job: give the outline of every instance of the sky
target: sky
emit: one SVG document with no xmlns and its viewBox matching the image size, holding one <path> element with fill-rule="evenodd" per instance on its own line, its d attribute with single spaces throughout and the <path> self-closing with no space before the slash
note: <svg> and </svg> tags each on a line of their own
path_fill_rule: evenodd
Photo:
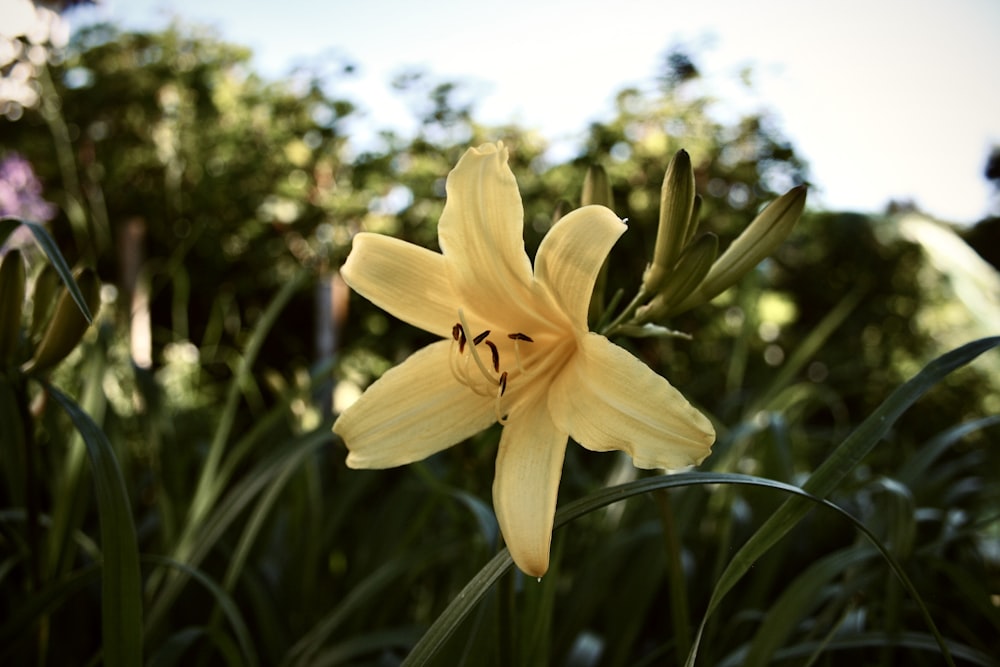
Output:
<svg viewBox="0 0 1000 667">
<path fill-rule="evenodd" d="M 487 3 L 457 0 L 279 0 L 101 0 L 100 6 L 69 14 L 74 26 L 102 18 L 130 28 L 159 29 L 175 20 L 214 27 L 223 39 L 253 48 L 257 70 L 270 78 L 287 74 L 294 65 L 346 59 L 358 65 L 351 82 L 338 82 L 334 92 L 354 100 L 367 115 L 356 129 L 359 141 L 381 127 L 409 128 L 405 102 L 389 87 L 392 77 L 407 68 L 422 67 L 437 80 L 461 80 L 476 94 L 475 119 L 488 124 L 516 121 L 559 145 L 574 145 L 592 121 L 612 118 L 614 95 L 626 86 L 652 87 L 661 60 L 670 45 L 687 45 L 702 73 L 704 86 L 719 99 L 719 114 L 766 108 L 810 168 L 812 207 L 880 213 L 890 200 L 912 200 L 929 215 L 951 222 L 971 224 L 999 206 L 983 173 L 990 147 L 1000 143 L 1000 0 L 759 0 L 715 0 L 708 2 L 669 0 L 509 0 Z M 753 90 L 738 84 L 740 71 L 753 67 Z"/>
</svg>

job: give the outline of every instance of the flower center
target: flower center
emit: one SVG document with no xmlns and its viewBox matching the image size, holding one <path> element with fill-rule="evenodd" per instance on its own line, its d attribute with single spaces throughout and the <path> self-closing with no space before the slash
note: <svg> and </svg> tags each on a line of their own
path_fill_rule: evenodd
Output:
<svg viewBox="0 0 1000 667">
<path fill-rule="evenodd" d="M 504 425 L 510 415 L 503 410 L 502 402 L 511 384 L 535 375 L 527 366 L 527 347 L 535 343 L 534 339 L 521 331 L 495 337 L 493 330 L 484 330 L 470 337 L 472 331 L 461 308 L 458 312 L 459 320 L 452 328 L 452 341 L 451 370 L 456 379 L 479 395 L 494 397 L 497 421 Z"/>
</svg>

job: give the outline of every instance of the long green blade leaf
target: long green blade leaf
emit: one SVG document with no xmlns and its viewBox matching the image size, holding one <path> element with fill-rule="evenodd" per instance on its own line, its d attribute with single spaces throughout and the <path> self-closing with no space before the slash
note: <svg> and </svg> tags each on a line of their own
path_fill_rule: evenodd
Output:
<svg viewBox="0 0 1000 667">
<path fill-rule="evenodd" d="M 37 223 L 22 219 L 21 224 L 27 226 L 44 252 L 62 280 L 74 301 L 80 309 L 88 323 L 92 323 L 93 316 L 80 289 L 74 279 L 70 268 L 54 240 L 45 228 Z"/>
<path fill-rule="evenodd" d="M 673 475 L 651 477 L 600 490 L 560 508 L 555 515 L 555 529 L 579 517 L 616 502 L 656 490 L 708 484 L 740 484 L 774 489 L 799 496 L 803 499 L 829 507 L 846 518 L 868 538 L 884 557 L 909 591 L 915 595 L 915 590 L 894 558 L 865 526 L 844 510 L 830 502 L 816 497 L 797 487 L 781 482 L 740 474 L 703 472 L 692 472 Z M 403 667 L 433 665 L 433 658 L 466 617 L 485 595 L 492 586 L 513 564 L 508 551 L 505 547 L 477 573 L 435 621 L 404 661 Z"/>
<path fill-rule="evenodd" d="M 112 448 L 105 435 L 92 420 L 74 401 L 46 382 L 45 388 L 67 413 L 85 443 L 91 466 L 98 508 L 103 557 L 102 572 L 102 622 L 103 660 L 105 667 L 132 667 L 142 664 L 142 613 L 141 578 L 136 534 L 124 480 Z"/>
<path fill-rule="evenodd" d="M 255 667 L 259 664 L 250 637 L 250 633 L 236 604 L 227 592 L 213 579 L 199 569 L 163 556 L 153 555 L 145 555 L 142 560 L 152 563 L 181 571 L 198 582 L 211 593 L 228 621 L 239 645 L 243 658 L 243 663 L 249 667 Z"/>
<path fill-rule="evenodd" d="M 876 445 L 900 416 L 921 396 L 954 370 L 970 362 L 984 352 L 1000 344 L 1000 337 L 992 337 L 971 342 L 932 361 L 913 378 L 900 387 L 853 432 L 810 477 L 803 486 L 804 491 L 824 499 L 840 482 Z M 757 530 L 732 559 L 716 584 L 688 659 L 688 665 L 693 665 L 697 655 L 698 645 L 707 620 L 723 598 L 761 556 L 796 525 L 810 509 L 810 504 L 799 498 L 790 498 Z"/>
</svg>

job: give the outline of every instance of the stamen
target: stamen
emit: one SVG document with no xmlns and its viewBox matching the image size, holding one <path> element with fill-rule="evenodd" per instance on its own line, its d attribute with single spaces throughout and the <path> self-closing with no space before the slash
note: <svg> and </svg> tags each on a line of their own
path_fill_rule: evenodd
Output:
<svg viewBox="0 0 1000 667">
<path fill-rule="evenodd" d="M 497 380 L 493 375 L 489 373 L 478 353 L 476 346 L 474 345 L 470 347 L 471 355 L 476 364 L 484 377 L 492 383 L 496 384 Z M 469 330 L 468 324 L 465 318 L 463 310 L 459 308 L 458 312 L 461 323 L 464 330 Z M 460 353 L 462 350 L 461 341 L 460 343 Z"/>
<path fill-rule="evenodd" d="M 463 354 L 466 341 L 465 329 L 461 323 L 456 323 L 453 327 L 452 332 L 453 338 L 459 343 L 459 354 Z"/>
<path fill-rule="evenodd" d="M 490 348 L 491 352 L 493 367 L 495 372 L 499 372 L 499 353 L 497 348 L 495 344 L 488 340 L 486 340 L 485 343 Z"/>
<path fill-rule="evenodd" d="M 505 392 L 507 384 L 507 379 L 508 375 L 506 371 L 499 376 L 498 388 L 494 405 L 495 415 L 498 423 L 502 424 L 506 424 L 508 416 L 501 413 L 501 399 Z"/>
<path fill-rule="evenodd" d="M 508 334 L 508 337 L 514 341 L 515 363 L 519 372 L 524 375 L 529 377 L 534 374 L 527 371 L 522 363 L 520 349 L 520 344 L 522 341 L 531 343 L 535 342 L 525 334 L 519 333 L 514 334 Z"/>
<path fill-rule="evenodd" d="M 491 333 L 490 330 L 485 330 L 475 337 L 473 340 L 474 345 L 478 345 Z"/>
</svg>

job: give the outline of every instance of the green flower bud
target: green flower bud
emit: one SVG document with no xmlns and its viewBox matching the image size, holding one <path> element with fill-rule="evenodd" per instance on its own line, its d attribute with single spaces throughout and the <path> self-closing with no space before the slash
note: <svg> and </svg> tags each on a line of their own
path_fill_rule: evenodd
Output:
<svg viewBox="0 0 1000 667">
<path fill-rule="evenodd" d="M 700 285 L 712 266 L 718 254 L 718 236 L 707 232 L 691 243 L 684 249 L 673 270 L 666 276 L 659 291 L 649 304 L 638 309 L 635 319 L 636 324 L 643 324 L 671 314 L 674 306 L 683 300 Z"/>
<path fill-rule="evenodd" d="M 804 184 L 792 189 L 767 206 L 715 262 L 699 287 L 670 312 L 675 314 L 707 302 L 735 283 L 762 260 L 773 252 L 788 236 L 804 210 L 807 189 Z"/>
<path fill-rule="evenodd" d="M 593 205 L 602 205 L 613 210 L 613 195 L 611 183 L 604 168 L 598 165 L 592 165 L 588 170 L 584 179 L 581 201 L 582 206 Z"/>
<path fill-rule="evenodd" d="M 610 180 L 604 168 L 598 165 L 591 165 L 585 176 L 581 198 L 581 206 L 601 205 L 613 210 L 613 194 Z M 593 324 L 603 316 L 608 266 L 606 260 L 596 279 L 588 312 L 588 321 Z"/>
<path fill-rule="evenodd" d="M 695 194 L 694 201 L 686 235 L 683 241 L 683 247 L 690 243 L 696 234 L 698 226 L 700 211 L 703 201 L 702 196 Z"/>
<path fill-rule="evenodd" d="M 645 292 L 651 294 L 658 292 L 682 252 L 685 242 L 693 236 L 696 220 L 693 216 L 695 209 L 695 180 L 690 158 L 686 150 L 679 150 L 668 165 L 661 189 L 661 195 L 659 224 L 652 262 L 644 274 L 642 287 Z"/>
<path fill-rule="evenodd" d="M 0 265 L 0 369 L 6 367 L 14 358 L 20 334 L 21 320 L 25 294 L 25 269 L 20 250 L 12 249 L 4 256 Z"/>
<path fill-rule="evenodd" d="M 32 310 L 29 332 L 32 342 L 40 339 L 54 309 L 58 291 L 61 285 L 58 273 L 51 264 L 45 263 L 35 278 L 31 300 Z"/>
<path fill-rule="evenodd" d="M 552 221 L 553 224 L 558 221 L 568 213 L 574 209 L 573 205 L 566 199 L 558 199 L 553 210 Z"/>
<path fill-rule="evenodd" d="M 53 315 L 42 339 L 35 351 L 34 357 L 22 368 L 26 372 L 38 372 L 52 367 L 64 359 L 76 346 L 90 325 L 73 298 L 65 288 L 57 301 Z M 99 305 L 100 289 L 100 282 L 95 272 L 90 269 L 83 269 L 74 276 L 84 300 L 91 311 L 95 313 Z"/>
</svg>

